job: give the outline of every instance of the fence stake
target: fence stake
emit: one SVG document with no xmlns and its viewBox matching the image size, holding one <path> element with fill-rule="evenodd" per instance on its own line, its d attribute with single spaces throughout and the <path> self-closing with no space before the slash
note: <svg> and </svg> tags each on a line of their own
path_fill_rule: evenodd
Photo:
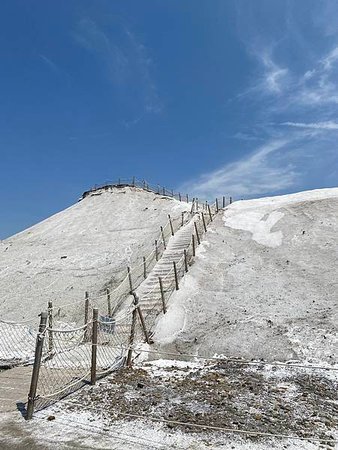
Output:
<svg viewBox="0 0 338 450">
<path fill-rule="evenodd" d="M 226 205 L 225 202 L 226 204 L 226 199 L 224 195 L 223 198 L 222 205 L 224 209 Z"/>
<path fill-rule="evenodd" d="M 145 280 L 147 276 L 146 263 L 146 257 L 143 256 L 143 266 L 144 278 Z"/>
<path fill-rule="evenodd" d="M 144 319 L 139 303 L 139 299 L 136 293 L 134 292 L 133 291 L 134 300 L 134 304 L 136 307 L 137 311 L 139 315 L 140 320 L 143 331 L 145 337 L 146 343 L 151 344 L 152 342 L 149 337 L 149 335 L 147 331 Z"/>
<path fill-rule="evenodd" d="M 130 267 L 127 267 L 128 275 L 130 289 L 130 293 L 132 293 L 133 289 L 132 282 L 131 271 Z"/>
<path fill-rule="evenodd" d="M 159 241 L 155 240 L 155 257 L 157 262 L 158 260 L 158 255 L 159 257 L 158 252 L 158 242 Z"/>
<path fill-rule="evenodd" d="M 191 208 L 191 212 L 190 210 L 191 214 L 192 214 L 194 210 L 195 202 L 195 198 L 193 198 L 192 201 Z"/>
<path fill-rule="evenodd" d="M 89 318 L 89 298 L 87 290 L 85 293 L 85 303 L 84 320 L 84 324 L 85 326 L 88 322 Z M 88 325 L 85 329 L 84 336 L 84 341 L 87 342 L 89 338 L 88 333 Z"/>
<path fill-rule="evenodd" d="M 110 291 L 107 287 L 107 300 L 108 312 L 108 316 L 112 316 L 111 302 Z"/>
<path fill-rule="evenodd" d="M 49 301 L 48 304 L 48 326 L 51 330 L 53 327 L 53 305 L 52 301 Z M 49 349 L 50 353 L 53 349 L 53 335 L 50 331 L 48 334 L 48 339 Z"/>
<path fill-rule="evenodd" d="M 210 205 L 208 205 L 208 210 L 211 223 L 213 221 L 212 217 L 211 208 L 210 210 Z"/>
<path fill-rule="evenodd" d="M 184 222 L 184 212 L 182 212 L 181 215 L 182 220 L 181 221 L 181 225 L 183 228 Z"/>
<path fill-rule="evenodd" d="M 176 262 L 173 262 L 174 271 L 175 279 L 175 289 L 178 290 L 179 290 L 178 277 L 177 271 Z"/>
<path fill-rule="evenodd" d="M 132 182 L 132 186 L 135 187 L 135 177 L 133 177 Z"/>
<path fill-rule="evenodd" d="M 196 198 L 195 201 L 196 206 L 197 210 L 196 208 L 197 212 L 199 209 L 199 205 L 198 198 Z"/>
<path fill-rule="evenodd" d="M 33 414 L 34 410 L 34 405 L 36 394 L 40 369 L 42 356 L 44 336 L 44 332 L 46 328 L 48 312 L 41 312 L 40 317 L 39 332 L 37 336 L 36 342 L 34 362 L 29 393 L 28 396 L 28 401 L 26 419 L 28 420 L 32 419 Z"/>
<path fill-rule="evenodd" d="M 160 228 L 161 230 L 162 238 L 165 251 L 166 249 L 166 245 L 164 233 L 162 225 Z"/>
<path fill-rule="evenodd" d="M 180 203 L 182 201 L 181 196 L 181 195 L 182 194 L 178 193 Z"/>
<path fill-rule="evenodd" d="M 218 199 L 217 197 L 215 202 L 216 206 L 216 212 L 220 211 L 219 210 Z"/>
<path fill-rule="evenodd" d="M 203 206 L 203 211 L 205 209 L 206 212 L 208 209 L 208 201 L 206 201 L 204 206 L 204 203 Z"/>
<path fill-rule="evenodd" d="M 193 257 L 195 257 L 195 236 L 193 233 L 192 238 L 192 245 L 193 253 Z"/>
<path fill-rule="evenodd" d="M 188 272 L 188 264 L 187 255 L 187 251 L 188 250 L 184 249 L 184 258 L 185 268 L 185 272 Z"/>
<path fill-rule="evenodd" d="M 170 214 L 168 214 L 168 217 L 170 225 L 171 231 L 171 235 L 174 236 L 174 231 L 172 222 Z"/>
<path fill-rule="evenodd" d="M 200 239 L 198 231 L 196 222 L 194 222 L 194 226 L 197 240 L 197 244 L 199 245 L 200 243 Z"/>
<path fill-rule="evenodd" d="M 127 367 L 131 367 L 132 365 L 132 354 L 133 350 L 132 347 L 134 343 L 135 331 L 136 322 L 137 314 L 136 308 L 135 308 L 132 313 L 132 321 L 130 334 L 129 339 L 129 349 L 128 351 L 126 363 Z"/>
<path fill-rule="evenodd" d="M 232 202 L 232 197 L 230 196 L 229 201 L 230 205 Z"/>
<path fill-rule="evenodd" d="M 187 193 L 186 195 L 186 201 L 188 204 L 189 201 L 189 197 Z"/>
<path fill-rule="evenodd" d="M 201 215 L 202 213 L 202 220 L 205 233 L 207 230 L 205 219 L 204 213 L 202 211 Z"/>
<path fill-rule="evenodd" d="M 91 364 L 91 384 L 94 385 L 96 384 L 96 380 L 97 358 L 97 348 L 98 326 L 98 310 L 97 308 L 93 308 L 93 312 L 92 333 L 92 343 Z"/>
<path fill-rule="evenodd" d="M 165 314 L 167 310 L 166 308 L 164 292 L 162 278 L 160 277 L 158 277 L 160 287 L 161 297 L 163 312 Z"/>
</svg>

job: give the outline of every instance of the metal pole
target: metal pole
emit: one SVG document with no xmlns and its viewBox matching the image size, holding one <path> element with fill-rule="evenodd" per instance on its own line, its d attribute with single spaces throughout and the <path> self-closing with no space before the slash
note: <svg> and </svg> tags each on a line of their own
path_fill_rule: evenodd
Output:
<svg viewBox="0 0 338 450">
<path fill-rule="evenodd" d="M 108 311 L 108 315 L 111 316 L 112 316 L 111 302 L 110 291 L 107 287 L 107 299 Z"/>
<path fill-rule="evenodd" d="M 166 244 L 164 234 L 163 228 L 162 226 L 160 227 L 161 231 L 162 237 L 164 248 L 166 251 Z"/>
<path fill-rule="evenodd" d="M 195 250 L 195 246 L 196 248 L 195 243 L 195 237 L 193 233 L 192 238 L 192 243 L 193 255 L 195 258 L 195 252 L 196 254 Z"/>
<path fill-rule="evenodd" d="M 53 305 L 52 301 L 49 301 L 48 304 L 48 328 L 51 329 L 53 328 Z M 53 349 L 53 335 L 51 331 L 50 333 L 49 331 L 48 336 L 49 351 L 50 353 Z"/>
<path fill-rule="evenodd" d="M 197 240 L 197 244 L 199 245 L 200 243 L 200 239 L 198 231 L 196 222 L 194 222 L 194 226 Z"/>
<path fill-rule="evenodd" d="M 130 289 L 130 293 L 132 293 L 133 289 L 132 282 L 131 274 L 131 270 L 130 267 L 127 267 L 129 282 Z"/>
<path fill-rule="evenodd" d="M 168 214 L 169 221 L 171 230 L 171 235 L 174 236 L 174 231 L 172 222 L 170 214 Z"/>
<path fill-rule="evenodd" d="M 146 263 L 146 257 L 143 256 L 143 266 L 144 278 L 145 280 L 147 276 Z"/>
<path fill-rule="evenodd" d="M 202 211 L 201 215 L 202 213 L 202 220 L 205 233 L 207 230 L 205 219 L 204 213 Z"/>
<path fill-rule="evenodd" d="M 96 384 L 96 373 L 97 365 L 96 367 L 97 359 L 97 354 L 98 322 L 98 310 L 97 308 L 93 308 L 93 312 L 92 333 L 92 344 L 91 365 L 91 384 L 94 385 Z"/>
<path fill-rule="evenodd" d="M 160 277 L 158 277 L 160 287 L 161 297 L 163 312 L 165 314 L 167 310 L 166 308 L 164 292 L 162 278 Z"/>
<path fill-rule="evenodd" d="M 178 290 L 179 290 L 178 278 L 177 271 L 176 262 L 173 262 L 174 271 L 175 279 L 175 289 Z"/>
<path fill-rule="evenodd" d="M 188 265 L 187 256 L 187 252 L 185 248 L 184 251 L 184 258 L 185 268 L 185 272 L 188 272 Z"/>
<path fill-rule="evenodd" d="M 48 315 L 47 312 L 41 312 L 40 317 L 39 331 L 37 337 L 36 341 L 35 354 L 32 374 L 30 388 L 28 396 L 28 401 L 26 419 L 28 420 L 32 419 L 37 388 L 40 369 L 43 349 L 44 336 L 44 332 L 46 328 L 47 320 Z"/>
</svg>

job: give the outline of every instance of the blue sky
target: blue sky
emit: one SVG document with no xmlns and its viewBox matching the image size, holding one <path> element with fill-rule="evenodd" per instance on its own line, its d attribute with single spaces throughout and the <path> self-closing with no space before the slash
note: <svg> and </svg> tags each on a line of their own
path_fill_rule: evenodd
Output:
<svg viewBox="0 0 338 450">
<path fill-rule="evenodd" d="M 132 175 L 202 197 L 230 194 L 239 199 L 337 185 L 338 171 L 337 139 L 338 135 L 338 2 L 321 0 L 142 0 L 84 0 L 60 2 L 3 0 L 0 7 L 0 157 L 1 176 L 0 183 L 0 238 L 4 238 L 74 203 L 82 192 L 95 184 Z"/>
</svg>

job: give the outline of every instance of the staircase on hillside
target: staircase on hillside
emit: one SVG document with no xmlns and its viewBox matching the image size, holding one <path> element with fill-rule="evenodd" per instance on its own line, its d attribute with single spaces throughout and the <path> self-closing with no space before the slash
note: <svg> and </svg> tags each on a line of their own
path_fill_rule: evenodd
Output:
<svg viewBox="0 0 338 450">
<path fill-rule="evenodd" d="M 149 275 L 140 286 L 136 289 L 136 293 L 139 299 L 140 306 L 147 323 L 151 328 L 156 316 L 160 311 L 159 299 L 161 299 L 161 290 L 159 278 L 161 278 L 163 290 L 167 297 L 174 288 L 175 284 L 174 261 L 178 271 L 184 270 L 184 250 L 189 249 L 194 231 L 194 222 L 199 220 L 199 216 L 197 213 L 192 219 L 171 237 L 161 258 L 156 264 Z"/>
</svg>

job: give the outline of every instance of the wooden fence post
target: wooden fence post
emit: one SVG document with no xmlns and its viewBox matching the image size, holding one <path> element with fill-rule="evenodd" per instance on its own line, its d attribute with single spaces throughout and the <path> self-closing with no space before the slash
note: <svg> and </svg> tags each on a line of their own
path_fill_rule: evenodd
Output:
<svg viewBox="0 0 338 450">
<path fill-rule="evenodd" d="M 211 223 L 213 221 L 212 214 L 211 212 L 210 205 L 208 205 L 208 210 Z"/>
<path fill-rule="evenodd" d="M 195 257 L 195 252 L 196 254 L 195 249 L 195 236 L 193 233 L 192 238 L 192 243 L 193 257 Z"/>
<path fill-rule="evenodd" d="M 232 202 L 232 197 L 230 196 L 229 201 L 230 205 Z"/>
<path fill-rule="evenodd" d="M 87 290 L 85 293 L 85 303 L 84 320 L 84 324 L 85 326 L 88 322 L 89 318 L 89 298 Z M 86 343 L 89 339 L 88 332 L 88 325 L 85 329 L 84 334 L 84 340 Z"/>
<path fill-rule="evenodd" d="M 148 278 L 147 277 L 147 273 L 146 262 L 146 258 L 147 257 L 143 256 L 143 271 L 144 279 Z"/>
<path fill-rule="evenodd" d="M 131 274 L 131 270 L 129 266 L 127 268 L 129 283 L 130 289 L 130 293 L 134 292 L 133 291 L 132 279 Z"/>
<path fill-rule="evenodd" d="M 110 291 L 108 287 L 106 292 L 107 294 L 107 300 L 108 312 L 108 316 L 112 316 L 111 302 Z"/>
<path fill-rule="evenodd" d="M 34 405 L 36 394 L 38 382 L 39 374 L 41 363 L 43 348 L 44 336 L 44 332 L 46 328 L 47 320 L 48 315 L 47 312 L 41 312 L 40 317 L 39 331 L 37 337 L 36 341 L 35 354 L 32 374 L 30 388 L 28 396 L 28 401 L 26 419 L 28 420 L 32 419 L 33 414 L 34 410 Z"/>
<path fill-rule="evenodd" d="M 181 227 L 183 227 L 184 223 L 184 212 L 182 212 L 181 215 Z"/>
<path fill-rule="evenodd" d="M 186 202 L 189 203 L 189 197 L 187 193 L 186 196 Z"/>
<path fill-rule="evenodd" d="M 197 212 L 199 209 L 199 205 L 198 198 L 195 198 L 195 203 Z"/>
<path fill-rule="evenodd" d="M 97 308 L 93 308 L 93 312 L 92 333 L 92 339 L 91 360 L 91 384 L 94 385 L 96 384 L 97 358 L 97 352 L 98 330 L 98 310 Z"/>
<path fill-rule="evenodd" d="M 175 279 L 175 289 L 178 290 L 179 290 L 178 278 L 177 269 L 176 262 L 173 262 L 174 273 Z"/>
<path fill-rule="evenodd" d="M 49 301 L 48 304 L 48 328 L 51 329 L 53 328 L 53 305 L 52 301 Z M 52 332 L 49 332 L 48 335 L 48 343 L 49 351 L 50 353 L 53 349 L 53 336 Z"/>
<path fill-rule="evenodd" d="M 174 231 L 172 222 L 170 214 L 168 214 L 168 217 L 170 225 L 171 231 L 171 235 L 174 236 Z"/>
<path fill-rule="evenodd" d="M 164 233 L 162 225 L 160 228 L 161 229 L 161 233 L 164 247 L 165 251 L 166 249 L 166 245 Z"/>
<path fill-rule="evenodd" d="M 226 205 L 226 198 L 227 197 L 223 196 L 223 202 L 222 205 L 224 209 Z"/>
<path fill-rule="evenodd" d="M 139 303 L 139 299 L 136 293 L 134 292 L 133 291 L 134 300 L 134 304 L 136 307 L 138 313 L 145 338 L 146 343 L 150 344 L 152 343 L 149 337 L 149 335 L 147 331 L 144 319 Z"/>
<path fill-rule="evenodd" d="M 204 213 L 202 211 L 201 215 L 202 213 L 202 220 L 205 233 L 206 231 L 207 233 L 207 229 L 205 219 Z"/>
<path fill-rule="evenodd" d="M 132 180 L 132 186 L 135 187 L 135 175 Z"/>
<path fill-rule="evenodd" d="M 158 255 L 159 257 L 158 252 L 158 242 L 159 241 L 155 240 L 155 257 L 157 262 L 158 260 Z"/>
<path fill-rule="evenodd" d="M 126 365 L 127 367 L 131 367 L 132 365 L 132 355 L 133 349 L 132 347 L 134 343 L 135 332 L 137 313 L 136 308 L 135 308 L 132 313 L 132 318 L 131 329 L 129 339 L 129 348 L 127 356 Z"/>
<path fill-rule="evenodd" d="M 160 289 L 161 295 L 161 299 L 162 303 L 163 313 L 165 314 L 167 310 L 166 308 L 164 292 L 162 278 L 160 277 L 158 277 Z"/>
<path fill-rule="evenodd" d="M 199 245 L 200 244 L 200 240 L 199 233 L 198 231 L 196 222 L 194 222 L 194 226 L 197 240 L 197 244 Z"/>
<path fill-rule="evenodd" d="M 182 201 L 181 197 L 181 193 L 178 193 L 180 203 Z"/>
<path fill-rule="evenodd" d="M 184 260 L 185 268 L 185 272 L 188 272 L 188 264 L 187 255 L 187 251 L 188 250 L 184 249 Z"/>
<path fill-rule="evenodd" d="M 216 212 L 220 211 L 219 210 L 218 199 L 217 197 L 215 202 L 216 206 Z"/>
</svg>

